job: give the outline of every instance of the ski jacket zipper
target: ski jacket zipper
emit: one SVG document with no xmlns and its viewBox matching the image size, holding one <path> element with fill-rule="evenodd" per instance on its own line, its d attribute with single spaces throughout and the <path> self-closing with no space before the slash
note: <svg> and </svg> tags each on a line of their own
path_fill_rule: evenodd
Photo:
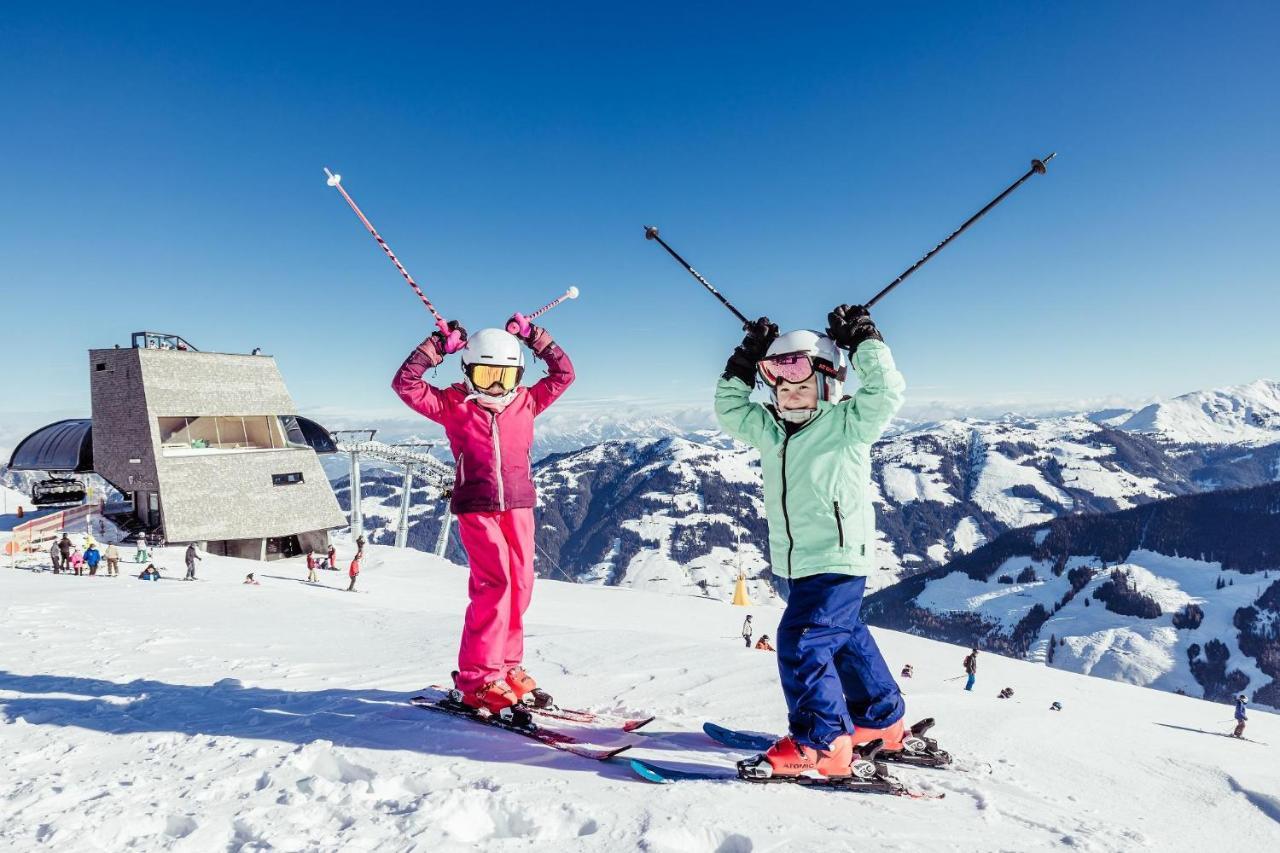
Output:
<svg viewBox="0 0 1280 853">
<path fill-rule="evenodd" d="M 786 452 L 791 435 L 786 434 L 780 451 L 781 461 L 782 494 L 781 499 L 785 529 L 788 539 L 787 564 L 787 574 L 789 580 L 792 575 L 792 555 L 794 548 L 794 539 L 792 535 L 787 504 Z"/>
<path fill-rule="evenodd" d="M 845 544 L 845 540 L 842 522 L 842 517 L 838 501 L 833 501 L 834 514 L 838 533 L 839 547 L 844 548 Z"/>
<path fill-rule="evenodd" d="M 491 427 L 490 433 L 495 457 L 496 471 L 497 492 L 499 507 L 499 511 L 506 511 L 505 503 L 500 436 L 496 413 L 490 412 Z"/>
</svg>

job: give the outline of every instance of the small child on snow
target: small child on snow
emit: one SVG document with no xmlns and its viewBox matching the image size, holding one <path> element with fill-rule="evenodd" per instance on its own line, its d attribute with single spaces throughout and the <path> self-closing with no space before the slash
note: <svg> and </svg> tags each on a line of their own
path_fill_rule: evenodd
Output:
<svg viewBox="0 0 1280 853">
<path fill-rule="evenodd" d="M 571 360 L 544 329 L 513 317 L 521 329 L 517 337 L 502 329 L 484 329 L 468 339 L 463 328 L 451 323 L 466 344 L 460 356 L 465 380 L 442 390 L 423 381 L 424 372 L 440 364 L 447 352 L 445 335 L 435 331 L 410 354 L 393 379 L 392 387 L 408 406 L 444 427 L 455 461 L 455 482 L 450 504 L 470 563 L 469 604 L 465 616 L 455 685 L 467 706 L 497 712 L 516 703 L 536 688 L 536 681 L 521 667 L 524 649 L 523 617 L 532 594 L 535 490 L 530 470 L 534 419 L 562 395 L 575 378 Z M 521 342 L 547 364 L 548 375 L 531 386 L 523 387 L 524 359 Z"/>
<path fill-rule="evenodd" d="M 856 746 L 881 738 L 886 752 L 902 751 L 904 705 L 900 691 L 860 614 L 867 576 L 875 567 L 875 519 L 870 486 L 870 449 L 903 403 L 904 381 L 865 307 L 841 305 L 829 314 L 827 335 L 803 329 L 782 335 L 766 317 L 745 325 L 745 337 L 730 358 L 716 390 L 715 411 L 722 430 L 760 450 L 773 573 L 788 603 L 777 632 L 778 661 L 791 731 L 751 765 L 756 775 L 793 776 L 816 772 L 825 776 L 849 776 Z M 862 384 L 852 398 L 842 396 L 845 371 L 845 349 Z M 772 393 L 770 406 L 750 401 L 757 375 Z"/>
</svg>

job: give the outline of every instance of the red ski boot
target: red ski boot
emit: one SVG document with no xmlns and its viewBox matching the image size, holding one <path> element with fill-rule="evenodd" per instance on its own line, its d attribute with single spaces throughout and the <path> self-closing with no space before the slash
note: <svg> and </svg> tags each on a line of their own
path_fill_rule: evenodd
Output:
<svg viewBox="0 0 1280 853">
<path fill-rule="evenodd" d="M 516 698 L 517 703 L 522 701 L 526 695 L 533 692 L 537 687 L 536 681 L 520 665 L 508 671 L 504 681 Z"/>
<path fill-rule="evenodd" d="M 838 736 L 825 750 L 800 744 L 789 736 L 782 738 L 756 760 L 740 762 L 738 766 L 756 778 L 791 777 L 803 776 L 816 779 L 849 777 L 852 773 L 854 750 L 852 735 Z"/>
<path fill-rule="evenodd" d="M 517 698 L 508 685 L 502 681 L 495 681 L 484 685 L 473 692 L 462 694 L 461 702 L 468 707 L 487 710 L 492 714 L 496 714 L 516 704 Z"/>
</svg>

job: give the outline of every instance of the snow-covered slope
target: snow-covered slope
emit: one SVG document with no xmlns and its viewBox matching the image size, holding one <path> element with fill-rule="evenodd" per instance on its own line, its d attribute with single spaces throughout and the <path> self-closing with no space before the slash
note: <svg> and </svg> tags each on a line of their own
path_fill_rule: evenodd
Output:
<svg viewBox="0 0 1280 853">
<path fill-rule="evenodd" d="M 975 693 L 945 680 L 959 672 L 960 648 L 894 632 L 875 632 L 894 672 L 910 661 L 916 677 L 904 683 L 911 716 L 935 715 L 937 736 L 960 758 L 957 771 L 897 770 L 897 775 L 946 799 L 918 801 L 721 782 L 653 786 L 637 780 L 623 762 L 600 764 L 559 753 L 523 738 L 415 710 L 402 701 L 425 684 L 448 677 L 465 599 L 465 571 L 422 554 L 372 546 L 359 594 L 340 592 L 335 575 L 308 587 L 298 560 L 262 564 L 212 557 L 202 564 L 200 583 L 59 576 L 0 570 L 0 848 L 15 850 L 541 850 L 676 853 L 764 850 L 1270 849 L 1280 812 L 1274 748 L 1225 739 L 1222 706 L 993 656 L 985 656 Z M 727 768 L 741 753 L 717 747 L 698 731 L 706 718 L 776 733 L 786 721 L 773 654 L 744 649 L 735 636 L 743 611 L 717 601 L 542 581 L 529 614 L 528 666 L 562 700 L 602 710 L 657 713 L 646 734 L 626 735 L 637 755 L 673 765 Z M 1280 740 L 1280 718 L 1254 709 L 1248 733 L 1261 742 Z M 772 632 L 780 611 L 761 606 L 751 610 L 760 629 Z M 240 585 L 248 570 L 257 571 L 262 586 Z M 177 567 L 180 553 L 162 551 L 162 564 Z M 1011 701 L 994 696 L 1005 685 L 1016 689 Z"/>
<path fill-rule="evenodd" d="M 1133 414 L 1121 424 L 1121 428 L 1128 431 L 1152 435 L 1166 442 L 1178 444 L 1229 444 L 1251 446 L 1270 444 L 1280 441 L 1280 381 L 1259 380 L 1249 384 L 1191 393 L 1150 405 Z"/>
</svg>

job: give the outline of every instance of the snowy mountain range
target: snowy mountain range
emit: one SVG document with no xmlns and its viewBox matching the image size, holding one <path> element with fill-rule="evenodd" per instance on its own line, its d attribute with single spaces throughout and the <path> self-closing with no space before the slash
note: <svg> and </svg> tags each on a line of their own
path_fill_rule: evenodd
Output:
<svg viewBox="0 0 1280 853">
<path fill-rule="evenodd" d="M 1114 513 L 1073 516 L 1009 532 L 944 567 L 910 578 L 869 598 L 863 611 L 871 623 L 958 643 L 977 646 L 1075 671 L 1225 702 L 1245 691 L 1256 701 L 1280 708 L 1280 571 L 1280 482 L 1247 489 L 1221 491 L 1169 499 Z"/>
<path fill-rule="evenodd" d="M 879 589 L 903 577 L 937 568 L 1010 530 L 1065 516 L 1112 512 L 1174 496 L 1272 482 L 1280 476 L 1280 407 L 1267 409 L 1268 401 L 1280 400 L 1280 383 L 1260 383 L 1194 394 L 1140 410 L 1036 418 L 1010 415 L 995 419 L 951 419 L 928 424 L 900 425 L 873 449 L 873 475 L 878 513 L 880 572 L 873 576 L 871 589 Z M 749 578 L 753 597 L 770 598 L 758 464 L 753 451 L 712 430 L 610 440 L 543 458 L 534 466 L 540 494 L 538 556 L 540 574 L 591 582 L 706 595 L 726 595 L 740 571 Z M 364 515 L 389 529 L 398 511 L 400 474 L 366 475 Z M 409 542 L 425 549 L 437 540 L 439 508 L 423 480 L 416 491 Z M 648 421 L 635 431 L 669 430 L 669 425 Z M 348 500 L 345 477 L 337 481 L 340 502 Z M 1214 440 L 1191 444 L 1180 439 L 1193 434 Z M 391 530 L 383 529 L 373 541 L 391 541 Z"/>
</svg>

